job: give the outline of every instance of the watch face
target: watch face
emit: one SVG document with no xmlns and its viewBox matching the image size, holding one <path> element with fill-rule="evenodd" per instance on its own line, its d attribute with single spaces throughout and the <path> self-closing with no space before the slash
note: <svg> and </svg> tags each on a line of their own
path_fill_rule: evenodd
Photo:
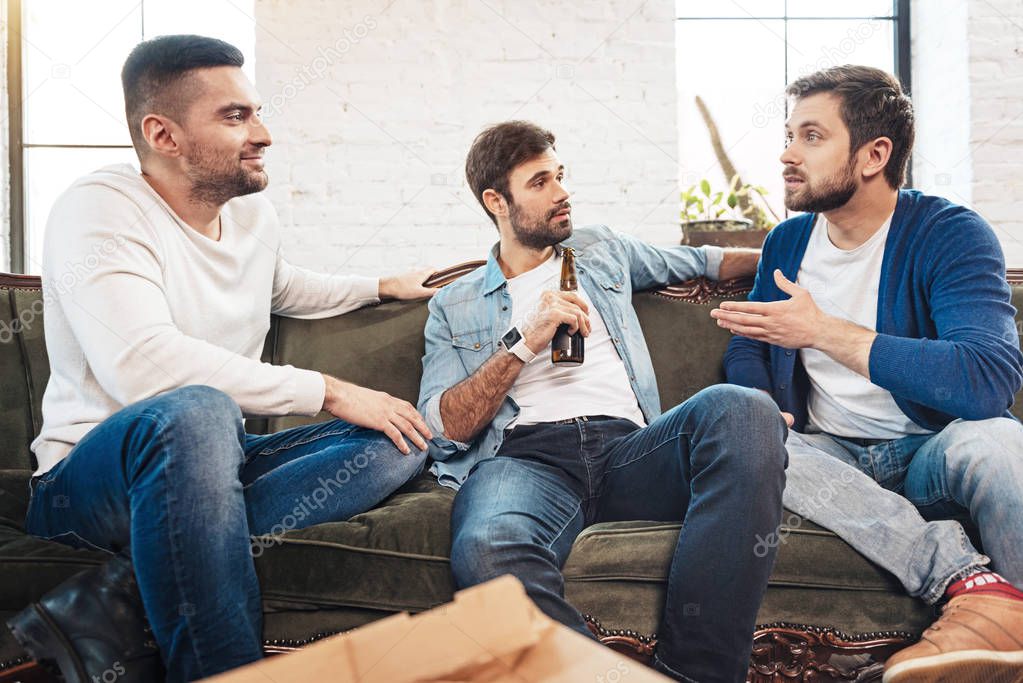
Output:
<svg viewBox="0 0 1023 683">
<path fill-rule="evenodd" d="M 519 331 L 516 327 L 512 327 L 502 338 L 501 341 L 506 349 L 510 349 L 522 339 L 521 335 Z"/>
</svg>

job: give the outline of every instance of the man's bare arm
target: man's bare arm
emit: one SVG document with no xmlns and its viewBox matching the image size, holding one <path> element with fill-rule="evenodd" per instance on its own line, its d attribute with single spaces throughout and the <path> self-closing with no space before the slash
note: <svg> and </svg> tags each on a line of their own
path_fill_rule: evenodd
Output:
<svg viewBox="0 0 1023 683">
<path fill-rule="evenodd" d="M 444 437 L 452 441 L 469 442 L 493 419 L 525 364 L 518 357 L 504 349 L 500 349 L 470 376 L 442 394 L 439 407 L 444 430 Z M 538 353 L 550 343 L 558 327 L 562 324 L 568 325 L 570 334 L 580 330 L 584 336 L 589 336 L 590 328 L 587 305 L 576 293 L 546 291 L 529 317 L 530 321 L 520 331 L 527 346 L 534 353 Z"/>
<path fill-rule="evenodd" d="M 730 248 L 725 250 L 720 265 L 718 279 L 723 280 L 746 276 L 753 276 L 756 272 L 760 256 L 760 249 L 748 249 Z"/>
<path fill-rule="evenodd" d="M 469 443 L 486 425 L 491 422 L 525 364 L 516 356 L 502 348 L 483 364 L 475 373 L 442 394 L 440 402 L 440 410 L 446 439 Z"/>
</svg>

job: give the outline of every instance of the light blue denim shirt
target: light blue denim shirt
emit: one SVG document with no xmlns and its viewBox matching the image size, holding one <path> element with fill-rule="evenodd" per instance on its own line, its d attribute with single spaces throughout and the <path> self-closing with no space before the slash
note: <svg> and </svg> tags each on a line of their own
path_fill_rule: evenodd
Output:
<svg viewBox="0 0 1023 683">
<path fill-rule="evenodd" d="M 430 444 L 430 455 L 435 461 L 431 469 L 442 485 L 458 489 L 478 461 L 495 456 L 503 440 L 505 429 L 520 412 L 513 399 L 506 397 L 493 420 L 469 444 L 445 438 L 440 409 L 441 394 L 470 376 L 498 350 L 498 341 L 511 326 L 512 302 L 498 261 L 496 244 L 485 265 L 439 291 L 429 303 L 429 318 L 425 328 L 426 345 L 418 406 L 434 436 Z M 562 245 L 575 249 L 579 282 L 602 318 L 627 371 L 632 389 L 648 423 L 661 414 L 658 390 L 646 342 L 631 302 L 633 292 L 683 281 L 703 275 L 716 280 L 724 250 L 716 247 L 654 247 L 628 235 L 617 233 L 602 225 L 577 229 Z"/>
</svg>

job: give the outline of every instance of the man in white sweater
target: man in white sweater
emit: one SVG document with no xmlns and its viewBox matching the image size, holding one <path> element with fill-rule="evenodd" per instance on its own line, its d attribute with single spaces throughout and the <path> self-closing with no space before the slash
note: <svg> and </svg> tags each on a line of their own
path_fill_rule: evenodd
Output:
<svg viewBox="0 0 1023 683">
<path fill-rule="evenodd" d="M 260 192 L 268 184 L 262 155 L 272 140 L 260 117 L 258 95 L 242 71 L 242 53 L 224 42 L 197 36 L 165 36 L 138 45 L 122 71 L 128 125 L 142 172 L 126 165 L 105 168 L 76 181 L 55 203 L 46 230 L 43 268 L 46 340 L 52 373 L 43 398 L 43 429 L 31 447 L 39 460 L 26 525 L 31 534 L 112 554 L 108 565 L 70 579 L 9 623 L 33 657 L 56 661 L 68 681 L 87 681 L 115 670 L 121 681 L 154 679 L 162 660 L 168 680 L 194 680 L 261 658 L 261 605 L 250 537 L 346 518 L 372 507 L 421 470 L 430 432 L 416 409 L 405 401 L 310 370 L 260 362 L 260 350 L 273 313 L 306 319 L 338 315 L 383 298 L 415 299 L 433 294 L 421 285 L 427 271 L 386 279 L 321 275 L 294 267 L 283 259 L 277 215 Z M 322 408 L 338 419 L 264 436 L 245 434 L 242 416 L 317 414 Z M 161 657 L 144 640 L 146 614 Z"/>
</svg>

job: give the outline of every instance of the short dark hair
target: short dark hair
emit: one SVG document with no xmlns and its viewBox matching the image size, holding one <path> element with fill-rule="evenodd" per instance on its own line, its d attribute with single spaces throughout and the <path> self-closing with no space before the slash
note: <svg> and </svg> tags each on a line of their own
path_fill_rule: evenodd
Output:
<svg viewBox="0 0 1023 683">
<path fill-rule="evenodd" d="M 509 121 L 488 127 L 475 138 L 467 156 L 465 168 L 467 182 L 480 203 L 496 225 L 497 219 L 487 208 L 483 200 L 483 193 L 488 189 L 493 189 L 511 202 L 509 187 L 509 175 L 516 166 L 540 155 L 549 149 L 554 149 L 555 137 L 551 132 L 527 121 Z"/>
<path fill-rule="evenodd" d="M 898 189 L 905 183 L 907 167 L 915 136 L 913 107 L 910 98 L 904 93 L 898 80 L 891 74 L 877 68 L 854 65 L 845 65 L 825 69 L 803 77 L 788 85 L 787 94 L 798 99 L 821 93 L 833 93 L 841 99 L 840 114 L 850 133 L 850 156 L 864 144 L 879 137 L 888 137 L 892 142 L 892 152 L 884 172 L 885 179 L 893 189 Z"/>
<path fill-rule="evenodd" d="M 141 122 L 148 113 L 161 113 L 178 121 L 196 95 L 180 87 L 188 81 L 189 73 L 195 69 L 220 66 L 242 67 L 245 58 L 240 50 L 229 43 L 213 38 L 196 35 L 166 35 L 139 43 L 131 52 L 124 63 L 121 74 L 127 121 L 133 145 L 140 157 L 147 148 L 142 135 Z"/>
</svg>

